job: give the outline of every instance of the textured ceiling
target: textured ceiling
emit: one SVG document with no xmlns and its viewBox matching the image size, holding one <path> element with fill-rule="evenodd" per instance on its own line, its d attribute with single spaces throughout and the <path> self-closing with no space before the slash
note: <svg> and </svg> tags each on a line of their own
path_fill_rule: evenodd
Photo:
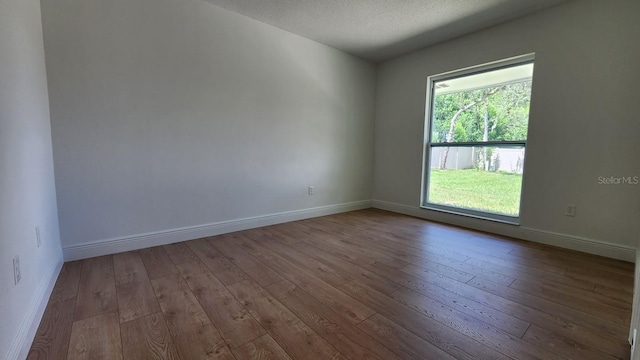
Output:
<svg viewBox="0 0 640 360">
<path fill-rule="evenodd" d="M 404 53 L 447 40 L 562 3 L 568 0 L 205 0 L 215 5 L 347 52 L 372 61 L 379 61 L 394 57 Z"/>
</svg>

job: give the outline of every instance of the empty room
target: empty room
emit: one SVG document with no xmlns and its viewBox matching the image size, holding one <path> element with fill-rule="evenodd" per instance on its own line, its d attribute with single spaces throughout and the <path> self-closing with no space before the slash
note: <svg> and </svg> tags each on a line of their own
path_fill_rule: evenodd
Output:
<svg viewBox="0 0 640 360">
<path fill-rule="evenodd" d="M 640 359 L 635 344 L 640 323 L 637 263 L 640 255 L 640 118 L 637 113 L 640 90 L 640 0 L 353 0 L 0 0 L 0 359 L 289 359 L 293 360 L 340 359 L 419 360 L 442 359 Z"/>
</svg>

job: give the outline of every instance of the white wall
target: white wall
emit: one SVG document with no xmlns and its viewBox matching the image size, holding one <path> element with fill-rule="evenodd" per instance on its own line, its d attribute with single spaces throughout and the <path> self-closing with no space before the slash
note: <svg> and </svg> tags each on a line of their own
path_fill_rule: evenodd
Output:
<svg viewBox="0 0 640 360">
<path fill-rule="evenodd" d="M 375 92 L 375 68 L 371 64 L 331 48 L 197 0 L 84 0 L 42 1 L 61 236 L 65 250 L 117 239 L 116 250 L 126 249 L 132 236 L 264 215 L 371 199 L 372 186 L 373 120 Z M 315 196 L 306 195 L 309 184 L 315 186 Z"/>
<path fill-rule="evenodd" d="M 35 0 L 0 0 L 0 359 L 24 358 L 32 340 L 54 281 L 62 262 L 57 215 L 44 53 L 39 1 Z M 19 255 L 23 280 L 14 286 L 12 258 Z M 40 226 L 42 245 L 38 248 L 36 242 L 35 226 Z"/>
<path fill-rule="evenodd" d="M 598 185 L 598 176 L 640 176 L 640 128 L 638 98 L 640 91 L 640 42 L 637 37 L 640 32 L 640 0 L 619 0 L 613 1 L 586 0 L 570 2 L 564 5 L 382 63 L 378 67 L 375 132 L 374 205 L 381 207 L 400 209 L 426 217 L 482 228 L 486 223 L 418 209 L 420 199 L 426 76 L 528 53 L 536 53 L 521 216 L 521 227 L 516 229 L 506 225 L 490 224 L 490 230 L 544 241 L 594 252 L 613 250 L 608 255 L 621 257 L 633 261 L 640 216 L 640 185 Z M 570 203 L 577 205 L 576 218 L 563 216 L 565 205 Z M 606 242 L 613 246 L 596 247 L 591 242 Z"/>
</svg>

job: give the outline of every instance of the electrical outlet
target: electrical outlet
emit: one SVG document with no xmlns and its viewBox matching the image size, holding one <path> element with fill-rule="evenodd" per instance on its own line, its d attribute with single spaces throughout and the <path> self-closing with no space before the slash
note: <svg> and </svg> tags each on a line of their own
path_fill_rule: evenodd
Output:
<svg viewBox="0 0 640 360">
<path fill-rule="evenodd" d="M 21 278 L 21 275 L 19 257 L 17 256 L 13 259 L 14 279 L 15 285 L 16 285 L 20 282 Z"/>
<path fill-rule="evenodd" d="M 39 248 L 41 245 L 41 238 L 39 226 L 37 226 L 35 227 L 36 237 L 37 247 Z"/>
<path fill-rule="evenodd" d="M 572 204 L 568 204 L 565 209 L 565 211 L 564 215 L 566 216 L 575 217 L 576 215 L 576 205 Z"/>
<path fill-rule="evenodd" d="M 313 195 L 314 193 L 314 188 L 313 186 L 309 186 L 308 189 L 308 193 L 309 195 Z"/>
</svg>

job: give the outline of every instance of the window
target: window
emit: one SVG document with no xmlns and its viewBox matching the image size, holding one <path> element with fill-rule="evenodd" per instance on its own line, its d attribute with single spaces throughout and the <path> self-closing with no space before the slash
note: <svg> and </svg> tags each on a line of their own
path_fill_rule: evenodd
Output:
<svg viewBox="0 0 640 360">
<path fill-rule="evenodd" d="M 532 83 L 534 54 L 528 55 L 429 77 L 428 82 L 425 136 L 422 206 L 426 208 L 512 223 L 519 223 L 521 190 L 524 167 Z"/>
</svg>

